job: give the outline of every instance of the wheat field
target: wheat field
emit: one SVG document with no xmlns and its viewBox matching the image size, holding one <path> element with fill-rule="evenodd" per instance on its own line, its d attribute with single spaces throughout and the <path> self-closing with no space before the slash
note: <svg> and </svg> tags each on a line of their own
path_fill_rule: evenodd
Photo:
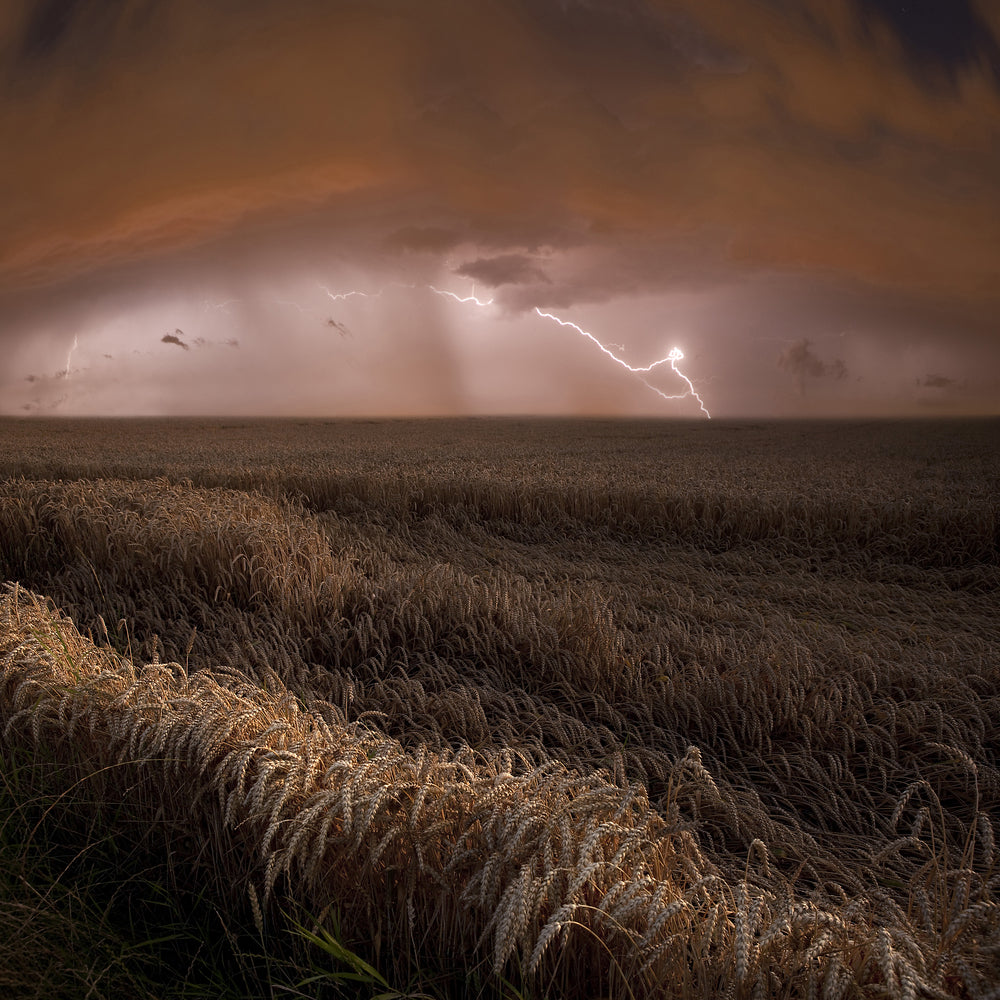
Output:
<svg viewBox="0 0 1000 1000">
<path fill-rule="evenodd" d="M 6 775 L 60 765 L 61 799 L 103 813 L 101 832 L 121 844 L 153 837 L 233 922 L 254 926 L 264 949 L 281 950 L 292 912 L 310 915 L 312 935 L 339 942 L 395 984 L 414 982 L 414 970 L 437 970 L 414 987 L 435 996 L 943 998 L 1000 998 L 1000 491 L 1000 425 L 996 421 L 751 424 L 485 419 L 408 421 L 2 421 L 0 465 L 0 749 Z M 316 981 L 297 995 L 344 995 L 345 983 Z"/>
</svg>

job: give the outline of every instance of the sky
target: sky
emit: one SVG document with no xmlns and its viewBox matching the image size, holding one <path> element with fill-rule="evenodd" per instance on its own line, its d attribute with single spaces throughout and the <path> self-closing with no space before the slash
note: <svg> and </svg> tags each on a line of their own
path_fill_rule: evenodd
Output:
<svg viewBox="0 0 1000 1000">
<path fill-rule="evenodd" d="M 739 418 L 1000 414 L 1000 3 L 976 0 L 171 0 L 3 0 L 0 23 L 0 414 L 371 416 L 533 414 Z"/>
</svg>

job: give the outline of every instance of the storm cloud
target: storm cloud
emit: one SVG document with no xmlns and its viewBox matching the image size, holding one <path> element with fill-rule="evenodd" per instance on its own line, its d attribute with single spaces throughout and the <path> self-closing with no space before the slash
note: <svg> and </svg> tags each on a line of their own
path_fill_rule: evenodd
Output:
<svg viewBox="0 0 1000 1000">
<path fill-rule="evenodd" d="M 827 377 L 842 379 L 847 376 L 847 367 L 841 358 L 828 362 L 821 360 L 814 352 L 808 339 L 802 338 L 789 345 L 778 357 L 777 366 L 793 375 L 801 393 L 806 377 L 817 379 Z"/>
<path fill-rule="evenodd" d="M 179 337 L 182 331 L 178 330 L 173 334 L 166 334 L 161 337 L 161 343 L 177 345 L 186 351 L 190 350 L 189 345 Z"/>
<path fill-rule="evenodd" d="M 532 258 L 519 254 L 504 254 L 495 257 L 483 258 L 468 262 L 454 269 L 454 274 L 494 287 L 510 284 L 552 283 L 542 268 Z"/>
<path fill-rule="evenodd" d="M 938 367 L 978 388 L 963 397 L 994 413 L 989 384 L 1000 364 L 1000 287 L 995 279 L 1000 253 L 1000 10 L 975 0 L 928 0 L 904 6 L 877 0 L 626 0 L 509 0 L 487 5 L 288 2 L 153 3 L 110 0 L 13 0 L 0 10 L 0 190 L 0 334 L 5 341 L 0 381 L 6 408 L 18 410 L 31 372 L 56 371 L 75 335 L 83 359 L 124 358 L 156 329 L 189 329 L 183 344 L 241 342 L 240 364 L 198 356 L 228 386 L 212 399 L 256 400 L 267 411 L 380 412 L 405 399 L 420 413 L 544 407 L 561 398 L 572 412 L 588 412 L 583 391 L 553 392 L 560 378 L 601 379 L 589 346 L 532 324 L 535 307 L 554 311 L 622 347 L 631 363 L 650 363 L 680 345 L 691 377 L 714 388 L 719 413 L 768 414 L 788 380 L 829 384 L 810 404 L 828 401 L 840 412 L 906 412 L 917 380 Z M 113 412 L 126 404 L 92 363 L 61 405 Z M 593 396 L 596 412 L 672 412 L 634 380 Z M 550 376 L 533 396 L 518 381 L 488 382 L 479 365 L 501 374 L 499 352 L 527 352 Z M 187 410 L 189 381 L 162 372 L 155 390 L 138 397 L 170 412 Z M 430 284 L 468 298 L 475 283 L 495 289 L 493 313 L 471 303 L 433 301 Z M 334 318 L 355 336 L 324 338 L 330 302 L 321 288 L 357 293 Z M 810 354 L 822 365 L 842 356 L 849 378 L 812 374 Z M 775 370 L 773 343 L 807 345 Z M 417 369 L 389 365 L 391 338 Z M 133 367 L 129 379 L 154 379 Z"/>
</svg>

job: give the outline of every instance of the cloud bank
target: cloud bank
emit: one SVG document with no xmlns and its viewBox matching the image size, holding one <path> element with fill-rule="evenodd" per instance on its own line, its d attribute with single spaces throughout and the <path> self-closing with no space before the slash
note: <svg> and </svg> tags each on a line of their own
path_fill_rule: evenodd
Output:
<svg viewBox="0 0 1000 1000">
<path fill-rule="evenodd" d="M 254 391 L 214 393 L 215 400 L 252 398 L 278 410 L 300 404 L 281 395 L 285 366 L 330 342 L 319 285 L 375 293 L 389 286 L 413 292 L 406 307 L 357 298 L 337 321 L 355 336 L 337 336 L 376 410 L 407 398 L 421 412 L 538 405 L 553 394 L 463 388 L 484 381 L 473 369 L 490 352 L 465 337 L 485 317 L 424 299 L 418 289 L 446 282 L 466 296 L 474 283 L 494 290 L 503 350 L 549 349 L 534 360 L 556 374 L 565 367 L 560 341 L 530 326 L 533 308 L 570 310 L 574 321 L 599 320 L 636 360 L 660 356 L 679 337 L 695 376 L 716 381 L 725 413 L 777 413 L 824 404 L 839 412 L 916 408 L 911 387 L 937 365 L 971 386 L 956 406 L 991 411 L 991 381 L 998 366 L 1000 213 L 1000 10 L 986 2 L 931 0 L 903 6 L 883 0 L 618 0 L 501 0 L 487 4 L 356 2 L 151 3 L 120 0 L 11 0 L 0 12 L 0 191 L 0 333 L 6 345 L 0 381 L 14 411 L 31 371 L 53 371 L 76 335 L 84 355 L 125 357 L 154 329 L 182 328 L 211 341 L 240 340 L 246 360 L 228 367 L 199 352 L 199 363 L 222 379 L 250 378 Z M 393 336 L 426 381 L 365 368 Z M 632 391 L 596 389 L 594 411 L 633 412 Z M 318 385 L 309 404 L 321 410 L 359 406 L 357 392 L 324 397 Z M 809 352 L 818 359 L 845 356 L 846 378 L 813 375 Z M 178 385 L 146 394 L 168 409 L 189 405 Z M 776 371 L 774 345 L 807 345 Z M 118 406 L 113 390 L 101 397 L 96 385 L 86 406 Z M 823 382 L 823 391 L 782 394 L 793 383 Z M 572 412 L 588 410 L 582 394 L 566 394 Z"/>
</svg>

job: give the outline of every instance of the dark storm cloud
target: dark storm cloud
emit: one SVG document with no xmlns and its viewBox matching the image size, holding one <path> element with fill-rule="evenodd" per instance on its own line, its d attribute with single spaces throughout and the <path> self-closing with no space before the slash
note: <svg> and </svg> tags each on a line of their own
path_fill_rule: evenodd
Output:
<svg viewBox="0 0 1000 1000">
<path fill-rule="evenodd" d="M 840 358 L 826 363 L 813 350 L 810 341 L 805 337 L 792 342 L 777 358 L 777 367 L 790 373 L 795 380 L 796 386 L 800 394 L 804 389 L 806 378 L 818 379 L 825 378 L 844 379 L 847 375 L 846 365 Z"/>
<path fill-rule="evenodd" d="M 995 82 L 1000 86 L 1000 46 L 989 25 L 968 0 L 910 0 L 904 4 L 896 0 L 854 0 L 870 28 L 870 22 L 874 17 L 890 28 L 904 49 L 914 72 L 925 77 L 929 71 L 939 73 L 953 83 L 961 72 L 981 63 L 989 67 Z"/>
<path fill-rule="evenodd" d="M 944 389 L 949 388 L 957 384 L 957 380 L 940 374 L 928 374 L 923 379 L 918 381 L 919 385 L 927 388 L 940 389 Z"/>
<path fill-rule="evenodd" d="M 177 345 L 187 352 L 190 348 L 189 345 L 184 341 L 183 341 L 179 335 L 182 331 L 178 330 L 173 334 L 166 334 L 161 339 L 161 343 Z"/>
<path fill-rule="evenodd" d="M 328 326 L 337 331 L 342 338 L 352 338 L 353 335 L 349 328 L 343 323 L 331 317 L 326 320 Z"/>
<path fill-rule="evenodd" d="M 84 6 L 85 0 L 44 0 L 29 10 L 20 45 L 20 55 L 22 59 L 30 60 L 44 58 L 49 55 L 66 36 L 72 22 L 80 9 Z"/>
<path fill-rule="evenodd" d="M 551 283 L 551 280 L 540 266 L 531 258 L 521 254 L 505 254 L 494 257 L 481 258 L 465 263 L 454 269 L 453 273 L 493 287 L 509 284 Z"/>
</svg>

